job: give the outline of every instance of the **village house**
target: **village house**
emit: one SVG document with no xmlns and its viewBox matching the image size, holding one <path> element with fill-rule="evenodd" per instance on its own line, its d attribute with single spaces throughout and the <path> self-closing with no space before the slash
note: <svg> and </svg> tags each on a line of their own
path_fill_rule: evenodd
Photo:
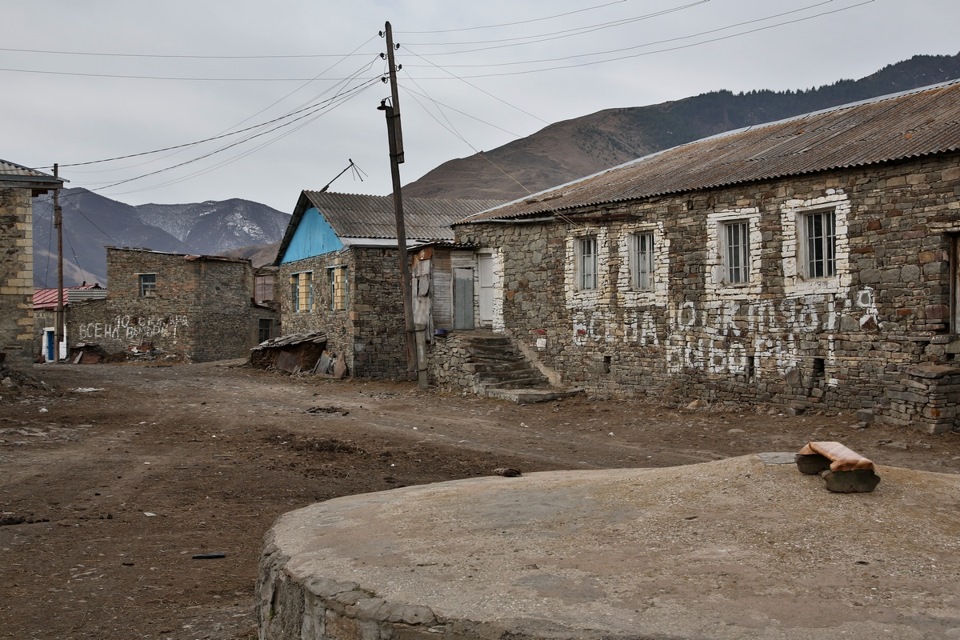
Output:
<svg viewBox="0 0 960 640">
<path fill-rule="evenodd" d="M 67 327 L 71 347 L 95 348 L 106 354 L 157 352 L 167 356 L 194 362 L 247 357 L 251 348 L 274 335 L 277 321 L 276 310 L 254 302 L 254 272 L 249 260 L 217 256 L 175 254 L 141 249 L 106 247 L 109 291 L 106 298 L 72 304 Z"/>
<path fill-rule="evenodd" d="M 62 187 L 64 181 L 53 176 L 9 162 L 0 160 L 0 350 L 10 362 L 28 363 L 35 358 L 33 327 L 34 323 L 32 302 L 33 288 L 33 215 L 32 206 L 34 197 Z"/>
<path fill-rule="evenodd" d="M 40 346 L 38 352 L 44 363 L 67 358 L 70 335 L 65 332 L 58 350 L 56 346 L 56 322 L 60 296 L 57 288 L 35 289 L 33 296 L 34 328 L 37 342 Z M 82 285 L 63 287 L 62 296 L 64 308 L 64 330 L 70 324 L 69 317 L 70 305 L 87 300 L 104 299 L 107 294 L 106 289 L 95 283 L 87 285 L 85 281 Z"/>
<path fill-rule="evenodd" d="M 960 253 L 960 82 L 952 82 L 726 133 L 672 148 L 468 218 L 455 225 L 456 240 L 490 256 L 494 276 L 493 329 L 508 336 L 556 382 L 574 384 L 601 395 L 674 397 L 714 402 L 771 402 L 797 413 L 809 407 L 856 409 L 862 419 L 914 425 L 934 433 L 957 427 L 960 401 Z M 449 356 L 448 349 L 430 363 L 436 378 Z"/>
<path fill-rule="evenodd" d="M 357 377 L 397 379 L 405 376 L 407 366 L 400 268 L 393 197 L 302 191 L 274 263 L 278 267 L 276 296 L 280 303 L 284 334 L 326 334 L 327 351 L 342 357 L 350 373 Z M 403 200 L 407 246 L 453 239 L 452 222 L 503 203 L 489 200 L 448 200 L 414 198 Z"/>
</svg>

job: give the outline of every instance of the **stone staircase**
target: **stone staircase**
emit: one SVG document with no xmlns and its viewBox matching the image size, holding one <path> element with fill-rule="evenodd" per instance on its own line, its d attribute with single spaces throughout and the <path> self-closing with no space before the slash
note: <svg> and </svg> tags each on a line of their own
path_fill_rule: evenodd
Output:
<svg viewBox="0 0 960 640">
<path fill-rule="evenodd" d="M 536 402 L 550 400 L 580 392 L 579 390 L 568 391 L 551 387 L 548 379 L 530 362 L 526 359 L 509 336 L 486 331 L 473 331 L 459 334 L 461 347 L 465 352 L 465 360 L 462 365 L 465 372 L 471 375 L 474 381 L 474 388 L 478 394 L 505 399 L 520 403 Z"/>
<path fill-rule="evenodd" d="M 516 388 L 549 387 L 548 381 L 533 365 L 526 360 L 507 335 L 475 331 L 461 339 L 467 354 L 467 359 L 463 366 L 466 371 L 474 375 L 478 386 L 488 389 L 493 388 Z"/>
</svg>

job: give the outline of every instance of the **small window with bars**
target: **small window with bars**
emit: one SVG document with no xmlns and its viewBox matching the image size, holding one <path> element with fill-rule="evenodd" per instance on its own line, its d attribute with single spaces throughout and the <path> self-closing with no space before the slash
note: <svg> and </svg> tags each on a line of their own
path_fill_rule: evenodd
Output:
<svg viewBox="0 0 960 640">
<path fill-rule="evenodd" d="M 749 220 L 738 220 L 722 224 L 724 247 L 723 258 L 727 285 L 741 285 L 750 283 L 750 273 L 751 261 L 749 235 Z"/>
<path fill-rule="evenodd" d="M 804 265 L 805 271 L 804 275 L 808 278 L 828 278 L 836 276 L 836 215 L 834 209 L 822 211 L 816 211 L 803 214 L 802 219 L 801 231 L 805 255 Z"/>
</svg>

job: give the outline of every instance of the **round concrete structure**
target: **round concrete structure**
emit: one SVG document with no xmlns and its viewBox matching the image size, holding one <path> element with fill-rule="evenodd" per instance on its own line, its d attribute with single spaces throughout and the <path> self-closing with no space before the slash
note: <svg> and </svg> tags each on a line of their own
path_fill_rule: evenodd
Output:
<svg viewBox="0 0 960 640">
<path fill-rule="evenodd" d="M 832 494 L 818 477 L 799 474 L 789 454 L 761 454 L 690 466 L 669 468 L 537 473 L 515 478 L 485 477 L 334 499 L 283 515 L 268 534 L 258 581 L 260 637 L 265 640 L 428 638 L 813 638 L 960 638 L 960 477 L 878 466 L 882 482 L 872 494 Z"/>
</svg>

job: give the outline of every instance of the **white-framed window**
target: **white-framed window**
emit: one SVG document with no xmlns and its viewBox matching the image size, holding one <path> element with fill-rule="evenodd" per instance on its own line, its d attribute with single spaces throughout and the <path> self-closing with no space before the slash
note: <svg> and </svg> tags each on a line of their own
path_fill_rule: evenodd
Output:
<svg viewBox="0 0 960 640">
<path fill-rule="evenodd" d="M 149 273 L 147 274 L 139 274 L 138 280 L 139 284 L 139 293 L 140 297 L 156 297 L 157 274 L 153 273 Z"/>
<path fill-rule="evenodd" d="M 760 227 L 760 213 L 757 207 L 745 207 L 740 209 L 715 211 L 707 214 L 707 247 L 706 264 L 708 276 L 707 288 L 723 297 L 740 299 L 759 293 L 763 287 L 760 269 L 760 258 L 763 242 Z"/>
<path fill-rule="evenodd" d="M 598 276 L 598 264 L 597 241 L 596 236 L 587 236 L 585 237 L 576 238 L 576 276 L 577 288 L 580 290 L 592 290 L 597 288 Z"/>
<path fill-rule="evenodd" d="M 744 219 L 725 222 L 721 224 L 721 237 L 723 245 L 723 254 L 724 282 L 728 285 L 740 285 L 749 284 L 751 267 L 750 228 L 749 221 Z"/>
<path fill-rule="evenodd" d="M 801 238 L 801 250 L 803 274 L 804 278 L 831 278 L 837 276 L 836 247 L 836 214 L 835 209 L 831 209 L 812 211 L 801 214 L 799 231 Z"/>
<path fill-rule="evenodd" d="M 784 202 L 781 207 L 782 243 L 782 259 L 784 278 L 784 293 L 789 297 L 828 293 L 839 293 L 852 286 L 852 279 L 847 218 L 852 210 L 848 195 L 841 189 L 828 189 L 820 196 L 808 199 L 791 199 Z"/>
<path fill-rule="evenodd" d="M 655 237 L 653 231 L 630 234 L 628 238 L 628 250 L 632 289 L 640 291 L 653 291 L 655 282 Z"/>
<path fill-rule="evenodd" d="M 337 311 L 347 310 L 347 302 L 348 298 L 347 293 L 347 266 L 335 266 L 328 269 L 329 301 L 329 306 L 330 310 Z"/>
</svg>

